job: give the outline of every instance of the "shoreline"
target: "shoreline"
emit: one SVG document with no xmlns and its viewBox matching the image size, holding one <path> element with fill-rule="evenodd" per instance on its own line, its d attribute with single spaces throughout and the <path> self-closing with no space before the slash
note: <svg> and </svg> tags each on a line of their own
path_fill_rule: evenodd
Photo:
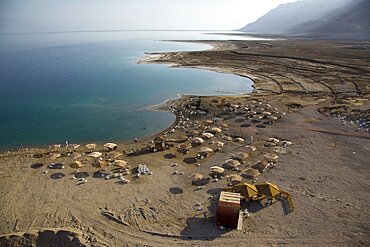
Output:
<svg viewBox="0 0 370 247">
<path fill-rule="evenodd" d="M 178 116 L 169 110 L 172 106 L 182 99 L 184 95 L 186 100 L 188 97 L 227 96 L 240 96 L 252 94 L 253 92 L 250 93 L 245 93 L 235 94 L 233 93 L 224 95 L 222 94 L 182 94 L 184 93 L 177 94 L 175 98 L 170 98 L 161 103 L 144 107 L 137 110 L 145 110 L 152 111 L 167 112 L 174 115 L 175 119 L 173 123 L 166 128 L 158 132 L 155 132 L 139 139 L 139 140 L 144 142 L 157 136 L 158 136 L 171 129 L 177 124 L 178 120 Z M 160 40 L 166 42 L 199 43 L 209 45 L 211 49 L 200 50 L 203 51 L 216 51 L 236 48 L 235 46 L 231 46 L 225 45 L 225 41 L 219 40 Z M 146 52 L 144 57 L 136 61 L 137 64 L 147 64 L 154 63 L 167 65 L 170 68 L 183 67 L 177 63 L 170 64 L 166 63 L 158 63 L 154 61 L 161 60 L 163 55 L 168 52 Z M 21 145 L 21 147 L 17 148 L 1 149 L 0 153 L 17 152 L 21 150 L 34 149 L 47 149 L 49 146 L 38 145 L 36 144 L 31 146 L 25 146 Z M 247 76 L 233 73 L 229 71 L 218 70 L 217 68 L 188 67 L 189 68 L 212 71 L 217 73 L 230 74 L 246 78 L 251 80 L 253 84 L 251 85 L 254 89 L 254 82 L 252 78 Z M 135 144 L 128 140 L 126 141 L 117 141 L 117 143 L 123 145 Z M 83 145 L 93 142 L 101 145 L 104 144 L 104 141 L 98 142 L 92 140 L 89 142 L 81 142 L 82 146 Z M 47 145 L 53 145 L 56 143 L 50 143 Z M 194 52 L 192 51 L 180 51 L 183 52 Z"/>
<path fill-rule="evenodd" d="M 237 246 L 244 242 L 254 246 L 269 246 L 282 244 L 297 246 L 369 246 L 369 212 L 370 199 L 366 188 L 370 187 L 369 161 L 370 139 L 370 65 L 368 60 L 370 49 L 353 49 L 356 45 L 289 40 L 269 42 L 243 41 L 227 41 L 237 49 L 205 51 L 165 53 L 157 63 L 176 63 L 184 67 L 211 67 L 243 74 L 253 74 L 256 89 L 252 94 L 213 96 L 198 96 L 184 95 L 178 99 L 167 100 L 161 109 L 173 112 L 176 121 L 167 129 L 134 143 L 127 144 L 119 143 L 116 150 L 107 150 L 101 145 L 90 151 L 84 146 L 71 150 L 64 148 L 54 150 L 36 149 L 0 156 L 0 170 L 3 206 L 0 210 L 0 243 L 8 241 L 31 241 L 35 239 L 57 242 L 61 237 L 90 246 L 140 246 L 150 244 L 154 246 L 210 246 Z M 268 182 L 289 193 L 295 205 L 295 210 L 288 212 L 285 203 L 279 200 L 268 203 L 264 200 L 241 203 L 244 214 L 241 231 L 216 227 L 217 202 L 222 190 L 241 182 L 250 184 Z M 215 166 L 223 169 L 222 176 L 216 176 L 211 172 Z M 101 152 L 99 159 L 88 156 L 92 151 Z M 138 173 L 144 167 L 148 172 Z M 49 167 L 55 163 L 62 167 Z"/>
</svg>

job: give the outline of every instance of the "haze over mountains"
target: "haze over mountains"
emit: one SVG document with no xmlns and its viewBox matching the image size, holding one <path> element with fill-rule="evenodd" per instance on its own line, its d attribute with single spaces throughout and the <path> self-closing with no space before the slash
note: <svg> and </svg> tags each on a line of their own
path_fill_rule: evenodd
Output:
<svg viewBox="0 0 370 247">
<path fill-rule="evenodd" d="M 240 31 L 251 33 L 272 34 L 305 37 L 332 39 L 357 39 L 370 40 L 370 29 L 369 25 L 370 15 L 370 0 L 332 0 L 328 1 L 318 0 L 304 0 L 293 3 L 282 4 L 254 22 L 243 27 Z"/>
</svg>

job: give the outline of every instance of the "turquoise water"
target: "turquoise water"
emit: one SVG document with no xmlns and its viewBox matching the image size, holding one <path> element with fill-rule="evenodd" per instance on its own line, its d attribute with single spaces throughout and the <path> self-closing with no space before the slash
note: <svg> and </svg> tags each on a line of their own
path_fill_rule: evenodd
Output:
<svg viewBox="0 0 370 247">
<path fill-rule="evenodd" d="M 198 50 L 209 49 L 208 45 L 158 41 L 172 39 L 230 39 L 230 36 L 206 35 L 195 32 L 90 32 L 86 33 L 54 33 L 46 34 L 0 35 L 0 149 L 13 149 L 22 146 L 44 146 L 56 143 L 64 143 L 67 139 L 70 143 L 114 141 L 118 142 L 131 140 L 136 137 L 143 138 L 168 127 L 175 119 L 171 113 L 147 111 L 145 107 L 160 103 L 181 93 L 190 94 L 215 94 L 216 90 L 231 91 L 239 93 L 252 91 L 251 80 L 236 76 L 194 69 L 169 68 L 165 65 L 145 64 L 137 64 L 136 61 L 144 57 L 145 52 L 189 50 Z"/>
</svg>

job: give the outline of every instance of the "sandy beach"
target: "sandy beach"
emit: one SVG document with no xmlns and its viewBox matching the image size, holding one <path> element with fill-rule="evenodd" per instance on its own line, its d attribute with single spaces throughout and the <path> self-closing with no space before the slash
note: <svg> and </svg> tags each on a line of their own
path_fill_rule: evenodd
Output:
<svg viewBox="0 0 370 247">
<path fill-rule="evenodd" d="M 370 83 L 370 43 L 288 40 L 270 41 L 200 41 L 214 46 L 214 50 L 153 54 L 142 62 L 211 70 L 253 78 L 255 91 L 248 95 L 204 96 L 185 95 L 178 99 L 168 101 L 159 108 L 176 114 L 176 122 L 167 129 L 151 137 L 131 143 L 118 143 L 114 150 L 109 150 L 100 144 L 93 148 L 86 148 L 86 144 L 53 146 L 49 148 L 27 148 L 1 153 L 0 158 L 1 195 L 0 208 L 0 246 L 46 246 L 51 243 L 57 246 L 290 246 L 370 246 L 370 175 L 369 171 L 370 149 L 370 105 L 369 101 Z M 295 204 L 295 211 L 285 215 L 281 201 L 268 205 L 257 203 L 245 206 L 249 212 L 244 217 L 242 230 L 220 229 L 215 225 L 215 215 L 219 193 L 230 184 L 227 177 L 234 174 L 240 175 L 243 181 L 251 183 L 254 179 L 246 175 L 246 170 L 252 168 L 262 173 L 255 180 L 272 182 L 291 194 Z M 209 174 L 211 166 L 226 167 L 223 178 L 216 179 Z M 227 160 L 244 152 L 237 169 L 224 166 Z M 269 154 L 276 154 L 278 158 L 267 167 L 261 167 L 261 161 Z M 165 151 L 157 150 L 154 139 L 160 137 L 166 145 Z M 194 184 L 194 174 L 204 175 L 204 185 Z M 145 165 L 145 170 L 137 177 L 139 165 Z M 205 147 L 211 149 L 206 155 L 199 155 Z M 101 153 L 100 160 L 91 156 L 93 152 Z M 247 151 L 246 146 L 254 146 L 256 151 Z M 83 167 L 72 168 L 75 161 Z M 196 138 L 202 138 L 203 142 L 196 144 Z"/>
</svg>

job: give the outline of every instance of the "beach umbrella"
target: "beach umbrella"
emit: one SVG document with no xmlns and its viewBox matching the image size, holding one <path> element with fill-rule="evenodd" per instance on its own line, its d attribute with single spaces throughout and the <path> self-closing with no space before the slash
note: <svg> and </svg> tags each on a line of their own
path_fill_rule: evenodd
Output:
<svg viewBox="0 0 370 247">
<path fill-rule="evenodd" d="M 70 166 L 72 168 L 79 168 L 83 167 L 83 165 L 81 161 L 77 161 L 77 160 L 73 162 Z"/>
<path fill-rule="evenodd" d="M 213 166 L 210 168 L 210 172 L 219 174 L 223 174 L 225 170 L 224 168 L 217 166 Z"/>
<path fill-rule="evenodd" d="M 247 168 L 245 171 L 245 175 L 249 178 L 254 178 L 260 175 L 260 172 L 256 169 L 251 168 Z"/>
<path fill-rule="evenodd" d="M 237 160 L 233 159 L 229 159 L 225 161 L 225 165 L 230 168 L 234 168 L 233 169 L 241 165 L 241 163 Z"/>
<path fill-rule="evenodd" d="M 126 166 L 127 162 L 123 160 L 115 160 L 113 163 L 114 166 L 118 166 L 122 168 L 124 168 Z"/>
<path fill-rule="evenodd" d="M 96 148 L 97 146 L 98 145 L 94 143 L 90 143 L 90 144 L 85 145 L 85 148 L 89 150 L 92 150 Z"/>
<path fill-rule="evenodd" d="M 89 157 L 98 158 L 102 156 L 102 153 L 100 152 L 93 152 L 88 155 Z"/>
</svg>

